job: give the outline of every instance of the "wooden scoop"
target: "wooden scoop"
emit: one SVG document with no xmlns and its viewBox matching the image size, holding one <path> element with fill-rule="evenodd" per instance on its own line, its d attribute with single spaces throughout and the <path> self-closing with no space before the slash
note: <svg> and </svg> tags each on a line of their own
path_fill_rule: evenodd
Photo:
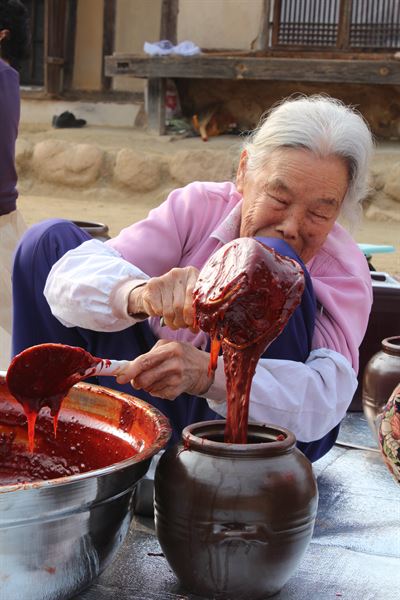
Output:
<svg viewBox="0 0 400 600">
<path fill-rule="evenodd" d="M 119 376 L 130 363 L 126 360 L 121 361 L 97 358 L 81 348 L 60 344 L 47 343 L 28 348 L 13 358 L 6 375 L 6 383 L 11 394 L 21 403 L 28 418 L 29 447 L 33 450 L 33 438 L 36 419 L 42 407 L 48 406 L 54 419 L 54 431 L 56 432 L 58 415 L 62 401 L 72 386 L 82 380 L 91 376 L 106 375 Z"/>
</svg>

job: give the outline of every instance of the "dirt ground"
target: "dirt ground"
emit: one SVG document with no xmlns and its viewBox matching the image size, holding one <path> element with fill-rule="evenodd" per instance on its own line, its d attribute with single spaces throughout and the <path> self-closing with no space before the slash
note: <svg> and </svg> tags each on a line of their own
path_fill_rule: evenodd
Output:
<svg viewBox="0 0 400 600">
<path fill-rule="evenodd" d="M 110 198 L 109 202 L 103 198 L 99 199 L 87 198 L 69 198 L 42 196 L 26 196 L 19 197 L 19 208 L 28 226 L 45 219 L 52 217 L 59 217 L 74 220 L 86 220 L 100 222 L 108 225 L 111 237 L 115 235 L 125 226 L 145 217 L 151 208 L 157 205 L 159 201 L 147 197 L 140 203 L 135 198 L 135 203 L 124 200 Z M 398 222 L 387 221 L 383 222 L 364 219 L 363 224 L 354 236 L 359 243 L 365 243 L 391 245 L 396 248 L 396 252 L 392 253 L 376 254 L 373 260 L 373 264 L 377 270 L 387 272 L 400 278 L 400 227 Z"/>
</svg>

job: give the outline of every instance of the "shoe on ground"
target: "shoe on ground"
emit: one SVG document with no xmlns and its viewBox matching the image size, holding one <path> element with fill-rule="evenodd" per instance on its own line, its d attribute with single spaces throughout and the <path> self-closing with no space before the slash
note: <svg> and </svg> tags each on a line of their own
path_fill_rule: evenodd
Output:
<svg viewBox="0 0 400 600">
<path fill-rule="evenodd" d="M 57 115 L 53 116 L 52 123 L 53 127 L 58 128 L 80 128 L 86 125 L 86 120 L 82 119 L 77 119 L 74 114 L 68 111 L 64 111 L 64 112 L 57 116 Z"/>
</svg>

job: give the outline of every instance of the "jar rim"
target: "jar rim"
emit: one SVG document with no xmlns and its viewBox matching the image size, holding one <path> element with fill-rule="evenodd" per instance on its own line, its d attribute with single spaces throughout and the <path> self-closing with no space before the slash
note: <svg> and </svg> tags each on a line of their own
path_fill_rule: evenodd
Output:
<svg viewBox="0 0 400 600">
<path fill-rule="evenodd" d="M 278 425 L 266 423 L 264 424 L 249 422 L 248 427 L 248 431 L 249 437 L 256 440 L 252 442 L 244 444 L 234 443 L 229 443 L 212 439 L 213 436 L 223 438 L 226 420 L 214 420 L 194 423 L 185 427 L 182 432 L 182 438 L 184 447 L 205 453 L 212 454 L 216 452 L 220 455 L 227 456 L 263 456 L 284 454 L 292 450 L 296 443 L 296 437 L 291 431 Z M 275 439 L 279 436 L 284 436 L 283 439 Z"/>
<path fill-rule="evenodd" d="M 398 354 L 400 354 L 400 336 L 392 336 L 386 338 L 382 340 L 381 344 L 383 349 L 391 353 Z"/>
</svg>

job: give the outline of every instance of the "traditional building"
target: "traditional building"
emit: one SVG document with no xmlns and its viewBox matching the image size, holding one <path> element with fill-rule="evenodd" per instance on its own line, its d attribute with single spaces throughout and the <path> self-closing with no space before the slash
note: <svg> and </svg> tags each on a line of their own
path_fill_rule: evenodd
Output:
<svg viewBox="0 0 400 600">
<path fill-rule="evenodd" d="M 146 95 L 149 126 L 162 134 L 165 122 L 165 88 L 168 80 L 173 80 L 179 92 L 183 111 L 188 116 L 217 104 L 225 107 L 243 128 L 250 127 L 271 103 L 293 92 L 328 92 L 360 106 L 378 135 L 397 138 L 400 113 L 400 61 L 396 59 L 400 44 L 400 2 L 396 0 L 24 0 L 31 13 L 32 31 L 32 57 L 22 68 L 23 99 L 42 101 L 51 99 L 97 103 L 118 102 L 126 108 L 143 104 Z M 198 57 L 152 57 L 143 53 L 144 42 L 168 39 L 173 43 L 191 40 L 203 50 Z"/>
</svg>

